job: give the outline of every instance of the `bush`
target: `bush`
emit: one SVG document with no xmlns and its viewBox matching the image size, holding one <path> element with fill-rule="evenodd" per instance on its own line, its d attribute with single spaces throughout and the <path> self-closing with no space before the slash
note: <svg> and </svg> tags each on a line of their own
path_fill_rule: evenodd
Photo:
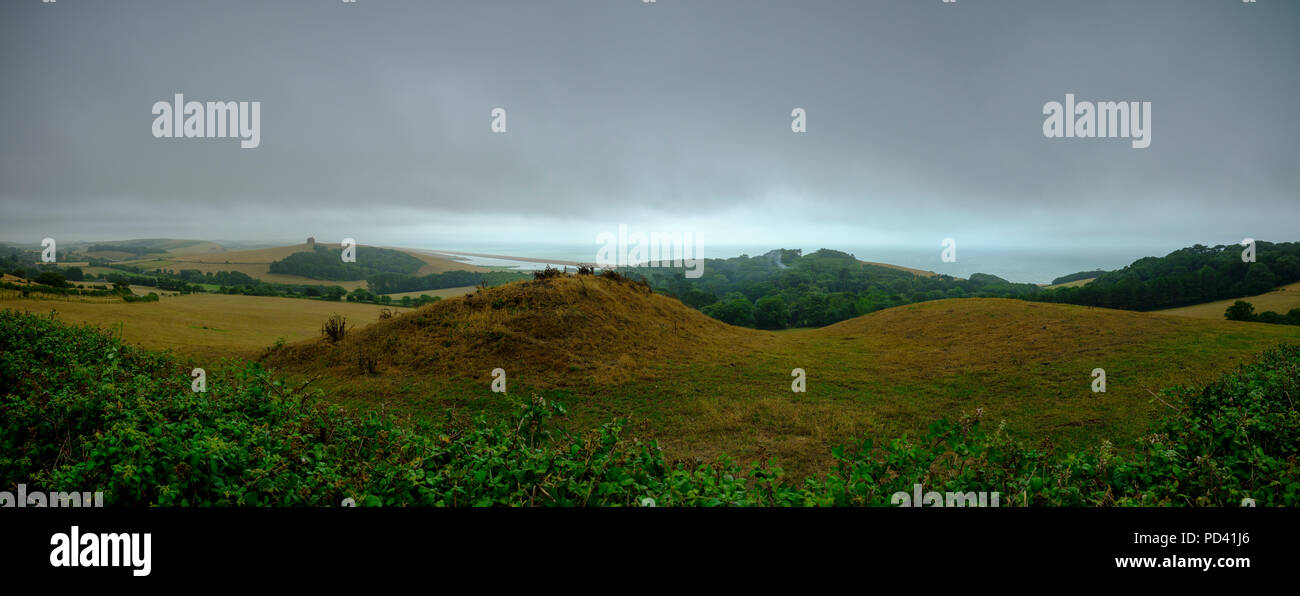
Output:
<svg viewBox="0 0 1300 596">
<path fill-rule="evenodd" d="M 564 275 L 559 269 L 547 265 L 543 270 L 534 271 L 533 276 L 534 280 L 539 280 L 557 277 Z"/>
<path fill-rule="evenodd" d="M 357 354 L 357 362 L 359 371 L 363 374 L 368 375 L 373 375 L 377 373 L 378 360 L 374 352 L 366 348 L 359 348 Z"/>
<path fill-rule="evenodd" d="M 159 299 L 159 295 L 154 292 L 150 292 L 147 294 L 142 296 L 138 296 L 131 294 L 123 294 L 122 299 L 126 302 L 157 302 Z"/>
<path fill-rule="evenodd" d="M 1241 300 L 1237 300 L 1225 310 L 1225 318 L 1229 320 L 1240 321 L 1251 321 L 1255 320 L 1255 312 L 1252 304 Z"/>
<path fill-rule="evenodd" d="M 336 313 L 331 315 L 323 325 L 321 330 L 323 335 L 332 343 L 336 343 L 345 337 L 347 329 L 347 322 L 345 317 Z"/>
<path fill-rule="evenodd" d="M 63 288 L 68 286 L 64 276 L 60 273 L 56 271 L 45 271 L 38 274 L 33 281 L 38 284 L 59 288 Z"/>
</svg>

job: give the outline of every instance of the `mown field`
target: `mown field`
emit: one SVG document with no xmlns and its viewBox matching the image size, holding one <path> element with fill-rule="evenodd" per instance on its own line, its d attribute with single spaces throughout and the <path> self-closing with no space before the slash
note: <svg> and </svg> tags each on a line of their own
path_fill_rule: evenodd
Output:
<svg viewBox="0 0 1300 596">
<path fill-rule="evenodd" d="M 465 295 L 473 292 L 477 288 L 474 286 L 457 287 L 431 290 L 426 290 L 385 294 L 395 300 L 399 300 L 404 297 L 417 298 L 422 295 L 437 296 L 441 298 L 447 298 Z"/>
<path fill-rule="evenodd" d="M 1255 308 L 1255 312 L 1273 311 L 1284 315 L 1291 309 L 1300 308 L 1300 282 L 1284 286 L 1263 294 L 1243 298 L 1223 300 L 1190 306 L 1154 311 L 1164 314 L 1214 320 L 1223 320 L 1226 309 L 1239 299 L 1251 303 Z"/>
<path fill-rule="evenodd" d="M 164 296 L 157 302 L 126 303 L 116 298 L 94 302 L 0 298 L 0 309 L 10 309 L 44 315 L 54 312 L 60 321 L 77 324 L 88 324 L 117 332 L 126 343 L 153 349 L 169 349 L 195 358 L 251 357 L 283 338 L 288 342 L 308 340 L 319 336 L 321 324 L 333 313 L 343 314 L 356 325 L 363 325 L 376 321 L 384 307 L 378 305 L 285 298 L 211 294 L 192 294 L 179 296 Z"/>
</svg>

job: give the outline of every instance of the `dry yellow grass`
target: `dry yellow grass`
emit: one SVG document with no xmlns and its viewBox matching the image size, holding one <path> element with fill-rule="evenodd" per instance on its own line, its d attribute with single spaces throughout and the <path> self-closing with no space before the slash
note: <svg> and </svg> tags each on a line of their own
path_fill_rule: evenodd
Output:
<svg viewBox="0 0 1300 596">
<path fill-rule="evenodd" d="M 1086 278 L 1063 283 L 1043 286 L 1044 289 L 1051 289 L 1069 287 L 1077 287 L 1085 285 L 1097 278 Z"/>
<path fill-rule="evenodd" d="M 358 331 L 337 344 L 323 347 L 310 343 L 291 346 L 272 359 L 274 363 L 331 369 L 351 367 L 359 350 L 373 353 L 386 370 L 415 374 L 488 380 L 492 368 L 505 367 L 514 374 L 526 374 L 537 387 L 612 385 L 636 379 L 658 363 L 726 352 L 735 347 L 737 338 L 763 336 L 761 332 L 729 326 L 685 306 L 675 299 L 651 293 L 648 288 L 628 281 L 616 282 L 593 276 L 566 276 L 504 285 L 436 303 Z"/>
<path fill-rule="evenodd" d="M 383 306 L 286 298 L 209 294 L 194 294 L 181 296 L 165 296 L 158 302 L 127 303 L 117 299 L 100 303 L 23 299 L 10 296 L 0 299 L 0 307 L 44 314 L 54 311 L 62 321 L 114 329 L 120 322 L 122 336 L 127 342 L 153 349 L 173 349 L 180 353 L 200 357 L 234 356 L 251 357 L 283 336 L 289 343 L 318 337 L 321 324 L 332 313 L 341 313 L 357 326 L 377 321 Z"/>
<path fill-rule="evenodd" d="M 1291 309 L 1300 308 L 1300 282 L 1296 282 L 1263 294 L 1244 298 L 1224 300 L 1177 308 L 1154 311 L 1164 314 L 1213 320 L 1224 320 L 1225 310 L 1237 300 L 1241 300 L 1251 303 L 1254 307 L 1256 312 L 1273 311 L 1284 315 Z"/>
<path fill-rule="evenodd" d="M 861 264 L 883 267 L 908 272 L 921 277 L 933 277 L 938 274 L 932 271 L 922 270 L 896 265 L 886 263 L 865 261 L 859 260 Z"/>
<path fill-rule="evenodd" d="M 445 299 L 470 294 L 476 290 L 476 286 L 465 286 L 459 287 L 430 290 L 416 291 L 400 293 L 386 294 L 394 300 L 399 300 L 404 297 L 417 298 L 422 295 L 437 296 Z"/>
<path fill-rule="evenodd" d="M 157 251 L 152 255 L 183 256 L 221 252 L 226 249 L 215 242 L 203 241 L 167 239 L 144 239 L 146 240 L 128 241 L 121 244 L 135 244 L 144 243 L 156 247 Z M 84 253 L 97 258 L 116 260 L 138 259 L 139 255 L 132 252 L 109 250 L 102 251 L 88 251 Z"/>
</svg>

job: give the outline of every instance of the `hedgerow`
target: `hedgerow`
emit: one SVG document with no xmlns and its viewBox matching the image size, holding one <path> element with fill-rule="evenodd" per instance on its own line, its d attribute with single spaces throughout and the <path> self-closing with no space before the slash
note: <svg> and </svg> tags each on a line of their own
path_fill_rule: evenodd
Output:
<svg viewBox="0 0 1300 596">
<path fill-rule="evenodd" d="M 1297 458 L 1300 421 L 1293 399 L 1300 396 L 1300 346 L 1281 346 L 1203 388 L 1169 388 L 1159 398 L 1176 409 L 1137 443 L 1121 450 L 1105 442 L 1093 449 L 1062 451 L 1024 445 L 998 425 L 990 431 L 978 411 L 957 421 L 936 421 L 925 435 L 876 444 L 869 440 L 832 450 L 834 464 L 826 475 L 791 482 L 773 462 L 744 468 L 725 459 L 710 463 L 668 463 L 657 445 L 625 437 L 620 420 L 575 435 L 559 429 L 550 419 L 564 415 L 564 406 L 537 396 L 519 404 L 513 416 L 503 419 L 400 421 L 373 411 L 352 411 L 320 402 L 320 393 L 276 377 L 257 363 L 231 362 L 208 374 L 206 392 L 193 392 L 188 369 L 169 356 L 128 346 L 100 330 L 64 325 L 49 317 L 0 311 L 0 481 L 8 491 L 21 482 L 48 491 L 102 491 L 109 506 L 335 506 L 350 498 L 360 505 L 515 506 L 712 506 L 724 505 L 811 506 L 889 505 L 893 494 L 921 484 L 925 491 L 999 492 L 1002 505 L 1238 505 L 1248 496 L 1262 505 L 1300 504 Z"/>
</svg>

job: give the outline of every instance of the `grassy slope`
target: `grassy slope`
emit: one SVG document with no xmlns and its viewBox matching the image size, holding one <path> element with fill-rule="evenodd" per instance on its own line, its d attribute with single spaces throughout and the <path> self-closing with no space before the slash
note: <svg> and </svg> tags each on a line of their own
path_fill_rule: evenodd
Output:
<svg viewBox="0 0 1300 596">
<path fill-rule="evenodd" d="M 830 465 L 829 448 L 854 436 L 886 437 L 919 432 L 935 419 L 981 410 L 986 418 L 1005 421 L 1013 435 L 1065 444 L 1094 444 L 1105 437 L 1119 444 L 1139 434 L 1163 407 L 1149 393 L 1174 384 L 1205 382 L 1272 344 L 1300 338 L 1300 328 L 1228 322 L 999 299 L 943 300 L 890 309 L 821 329 L 775 333 L 731 327 L 636 285 L 589 277 L 572 277 L 504 286 L 437 303 L 359 331 L 337 345 L 306 343 L 292 346 L 271 360 L 272 365 L 291 373 L 322 377 L 316 384 L 344 403 L 436 414 L 446 408 L 504 412 L 507 400 L 489 390 L 492 368 L 506 369 L 511 394 L 545 393 L 570 405 L 571 422 L 581 428 L 617 416 L 631 416 L 635 434 L 658 439 L 670 457 L 710 458 L 725 452 L 747 461 L 776 457 L 795 475 L 819 471 Z M 1091 370 L 1100 367 L 1108 372 L 1108 392 L 1091 393 Z M 355 364 L 358 353 L 377 357 L 379 375 L 364 375 Z M 791 369 L 804 368 L 808 375 L 807 393 L 791 393 Z"/>
<path fill-rule="evenodd" d="M 93 245 L 125 245 L 149 247 L 156 251 L 154 255 L 181 256 L 222 252 L 226 249 L 214 242 L 195 240 L 161 239 L 139 239 L 135 240 L 98 242 L 88 244 L 83 248 Z M 139 258 L 135 253 L 109 250 L 88 252 L 85 254 L 103 259 L 124 259 Z"/>
<path fill-rule="evenodd" d="M 282 336 L 288 341 L 299 341 L 318 336 L 321 323 L 334 312 L 343 314 L 353 323 L 362 325 L 377 321 L 383 306 L 287 298 L 200 294 L 164 297 L 157 303 L 126 303 L 117 297 L 101 303 L 9 298 L 0 299 L 0 307 L 41 314 L 56 311 L 61 321 L 110 328 L 120 323 L 123 341 L 153 349 L 173 349 L 180 353 L 199 358 L 230 356 L 252 357 Z"/>
<path fill-rule="evenodd" d="M 1164 314 L 1215 320 L 1223 320 L 1226 309 L 1237 300 L 1243 300 L 1252 304 L 1257 312 L 1272 311 L 1284 314 L 1294 308 L 1300 308 L 1300 282 L 1296 282 L 1256 296 L 1234 299 L 1229 299 L 1183 307 L 1156 311 Z"/>
<path fill-rule="evenodd" d="M 859 260 L 859 262 L 863 264 L 887 268 L 909 272 L 921 277 L 932 277 L 938 274 L 934 272 L 885 263 Z"/>
<path fill-rule="evenodd" d="M 1096 279 L 1097 278 L 1084 278 L 1086 279 L 1081 279 L 1063 283 L 1043 286 L 1044 289 L 1053 289 L 1067 287 L 1077 287 L 1085 285 Z"/>
<path fill-rule="evenodd" d="M 445 288 L 441 289 L 416 291 L 386 294 L 394 300 L 399 300 L 404 297 L 417 298 L 422 295 L 435 296 L 443 298 L 448 298 L 465 295 L 474 292 L 477 286 L 463 286 L 461 287 Z"/>
</svg>

